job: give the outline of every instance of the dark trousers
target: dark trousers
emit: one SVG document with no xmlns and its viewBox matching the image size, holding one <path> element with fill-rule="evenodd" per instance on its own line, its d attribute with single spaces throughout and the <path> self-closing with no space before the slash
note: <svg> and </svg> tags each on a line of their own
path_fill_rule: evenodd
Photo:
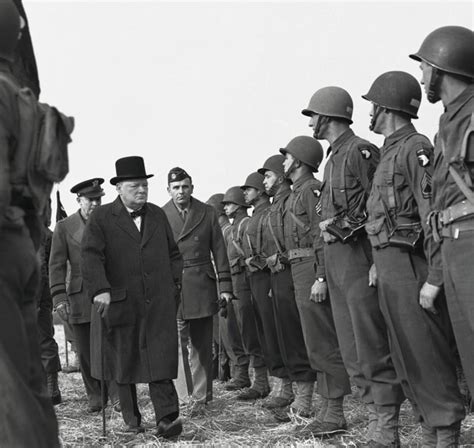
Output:
<svg viewBox="0 0 474 448">
<path fill-rule="evenodd" d="M 302 331 L 300 317 L 296 303 L 291 270 L 291 266 L 285 266 L 285 270 L 271 275 L 272 303 L 274 310 L 277 336 L 281 355 L 288 374 L 289 379 L 293 381 L 300 381 L 311 382 L 316 380 L 316 372 L 312 369 L 310 365 Z"/>
<path fill-rule="evenodd" d="M 395 247 L 388 247 L 383 249 L 373 251 L 378 277 L 377 286 L 378 286 L 381 309 L 388 327 L 393 361 L 405 394 L 413 403 L 422 420 L 432 427 L 448 426 L 461 420 L 464 416 L 463 400 L 458 388 L 454 355 L 451 342 L 447 336 L 446 318 L 447 314 L 443 295 L 437 298 L 436 305 L 439 311 L 439 315 L 434 315 L 419 306 L 419 291 L 427 277 L 427 263 L 423 255 L 405 252 Z"/>
<path fill-rule="evenodd" d="M 204 318 L 185 320 L 178 319 L 179 345 L 179 362 L 177 383 L 179 384 L 185 381 L 188 394 L 192 396 L 195 400 L 206 403 L 212 400 L 212 345 L 213 323 L 213 316 L 209 316 Z"/>
<path fill-rule="evenodd" d="M 59 446 L 57 422 L 50 396 L 47 392 L 45 378 L 40 356 L 38 333 L 36 302 L 39 274 L 36 256 L 32 241 L 26 228 L 9 229 L 4 227 L 0 229 L 0 329 L 2 397 L 0 401 L 0 446 L 33 446 L 42 448 Z M 31 435 L 32 445 L 28 440 Z M 25 421 L 28 426 L 25 430 Z"/>
<path fill-rule="evenodd" d="M 265 367 L 265 363 L 262 350 L 259 341 L 254 309 L 252 302 L 252 298 L 250 289 L 244 289 L 235 292 L 237 300 L 233 301 L 234 308 L 237 319 L 238 326 L 242 340 L 243 346 L 246 353 L 250 358 L 250 363 L 251 367 L 256 368 Z M 241 273 L 240 275 L 245 275 L 245 273 Z"/>
<path fill-rule="evenodd" d="M 46 373 L 55 373 L 61 370 L 60 360 L 58 350 L 58 346 L 54 338 L 54 329 L 52 315 L 52 300 L 47 279 L 42 279 L 39 292 L 37 306 L 38 313 L 37 316 L 39 340 L 42 365 Z"/>
<path fill-rule="evenodd" d="M 101 406 L 101 395 L 100 380 L 93 378 L 91 374 L 91 340 L 90 323 L 83 323 L 81 324 L 70 324 L 73 330 L 76 343 L 79 365 L 89 404 L 91 406 Z M 117 399 L 117 387 L 115 381 L 106 381 L 106 396 L 109 395 L 112 403 Z M 94 341 L 94 343 L 100 343 L 100 341 Z"/>
<path fill-rule="evenodd" d="M 315 303 L 310 301 L 311 288 L 316 278 L 315 271 L 315 257 L 310 257 L 291 262 L 291 269 L 294 283 L 296 302 L 298 309 L 306 348 L 311 367 L 317 371 L 317 386 L 318 392 L 322 397 L 331 399 L 338 398 L 351 393 L 349 379 L 342 360 L 334 324 L 329 297 L 325 302 Z"/>
<path fill-rule="evenodd" d="M 442 247 L 444 274 L 444 284 L 449 312 L 461 361 L 468 386 L 472 395 L 474 391 L 474 279 L 474 231 L 461 232 L 458 239 L 444 239 Z"/>
<path fill-rule="evenodd" d="M 172 380 L 163 380 L 149 383 L 149 391 L 151 400 L 154 408 L 157 425 L 165 417 L 172 421 L 176 419 L 179 415 L 178 397 Z M 132 426 L 140 426 L 142 421 L 141 414 L 138 407 L 136 385 L 134 384 L 117 384 L 123 418 L 126 424 Z"/>
<path fill-rule="evenodd" d="M 358 390 L 361 399 L 365 402 L 380 405 L 397 405 L 404 401 L 404 396 L 396 374 L 390 354 L 387 328 L 379 304 L 377 289 L 369 286 L 368 272 L 372 263 L 370 242 L 365 237 L 346 244 L 338 242 L 324 246 L 326 273 L 335 326 L 342 357 L 347 370 Z"/>
<path fill-rule="evenodd" d="M 269 271 L 263 270 L 248 274 L 249 283 L 251 290 L 252 302 L 254 309 L 258 340 L 270 375 L 281 378 L 288 378 L 288 373 L 281 356 L 276 327 L 276 318 L 272 302 L 271 291 L 271 280 Z"/>
</svg>

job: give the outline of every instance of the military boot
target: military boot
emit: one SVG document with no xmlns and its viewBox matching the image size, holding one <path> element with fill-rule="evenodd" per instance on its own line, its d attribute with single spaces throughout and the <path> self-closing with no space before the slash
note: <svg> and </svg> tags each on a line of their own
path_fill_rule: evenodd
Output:
<svg viewBox="0 0 474 448">
<path fill-rule="evenodd" d="M 48 393 L 51 398 L 53 405 L 61 404 L 62 400 L 62 399 L 58 384 L 58 374 L 59 373 L 56 372 L 52 373 L 47 373 L 47 385 Z"/>
<path fill-rule="evenodd" d="M 372 440 L 375 434 L 378 424 L 378 416 L 375 404 L 371 403 L 367 405 L 368 413 L 368 423 L 366 436 L 366 440 L 368 441 Z"/>
<path fill-rule="evenodd" d="M 316 415 L 316 419 L 320 422 L 324 421 L 324 419 L 326 415 L 328 407 L 328 401 L 326 398 L 322 397 L 321 396 L 320 404 Z"/>
<path fill-rule="evenodd" d="M 436 429 L 430 426 L 429 426 L 425 423 L 421 423 L 422 431 L 422 448 L 436 448 L 437 444 L 437 436 Z"/>
<path fill-rule="evenodd" d="M 440 427 L 436 428 L 437 441 L 436 448 L 456 448 L 459 446 L 460 430 L 460 422 L 459 422 L 447 427 Z"/>
<path fill-rule="evenodd" d="M 282 408 L 288 406 L 294 401 L 294 396 L 291 379 L 290 381 L 289 378 L 277 378 L 277 386 L 273 390 L 271 396 L 266 399 L 262 404 L 262 407 L 269 409 Z"/>
<path fill-rule="evenodd" d="M 246 389 L 237 396 L 237 400 L 246 401 L 264 398 L 270 394 L 270 388 L 268 380 L 267 369 L 266 367 L 258 367 L 254 369 L 255 374 L 253 383 L 250 388 Z"/>
<path fill-rule="evenodd" d="M 296 392 L 295 397 L 290 406 L 283 408 L 276 408 L 272 410 L 274 415 L 275 419 L 281 422 L 287 422 L 291 421 L 290 415 L 294 415 L 308 418 L 310 415 L 312 399 L 314 388 L 314 382 L 309 381 L 296 381 Z"/>
<path fill-rule="evenodd" d="M 311 425 L 310 431 L 315 436 L 327 436 L 347 431 L 347 425 L 343 411 L 343 404 L 344 396 L 339 398 L 331 398 L 327 399 L 327 409 L 323 419 L 321 422 L 315 420 L 314 424 Z"/>
<path fill-rule="evenodd" d="M 376 409 L 378 417 L 377 428 L 372 438 L 375 443 L 370 446 L 379 447 L 400 447 L 400 443 L 398 431 L 398 426 L 400 407 L 399 405 L 395 405 L 381 406 L 377 405 Z"/>
<path fill-rule="evenodd" d="M 243 389 L 250 386 L 250 380 L 248 370 L 248 365 L 243 366 L 235 366 L 234 371 L 234 377 L 224 386 L 225 390 L 230 391 L 235 391 Z"/>
</svg>

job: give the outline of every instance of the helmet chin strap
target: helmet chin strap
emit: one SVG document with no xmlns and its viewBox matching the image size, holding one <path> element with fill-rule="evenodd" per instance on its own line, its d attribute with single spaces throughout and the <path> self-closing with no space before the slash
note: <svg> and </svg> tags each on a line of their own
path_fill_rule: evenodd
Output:
<svg viewBox="0 0 474 448">
<path fill-rule="evenodd" d="M 431 78 L 430 76 L 427 98 L 430 103 L 436 103 L 441 99 L 439 95 L 439 87 L 440 85 L 442 72 L 438 69 L 436 67 L 432 67 Z"/>
<path fill-rule="evenodd" d="M 374 103 L 374 112 L 371 118 L 370 124 L 369 126 L 369 130 L 372 131 L 374 130 L 376 122 L 380 114 L 382 113 L 383 109 L 382 107 Z"/>
<path fill-rule="evenodd" d="M 285 181 L 285 177 L 283 176 L 279 176 L 278 178 L 269 190 L 270 191 L 267 191 L 268 196 L 272 197 L 275 196 L 282 183 Z"/>
<path fill-rule="evenodd" d="M 329 117 L 319 115 L 319 117 L 317 121 L 317 123 L 313 130 L 313 136 L 315 139 L 319 139 L 321 138 L 320 134 L 321 130 L 321 126 L 329 121 Z"/>
</svg>

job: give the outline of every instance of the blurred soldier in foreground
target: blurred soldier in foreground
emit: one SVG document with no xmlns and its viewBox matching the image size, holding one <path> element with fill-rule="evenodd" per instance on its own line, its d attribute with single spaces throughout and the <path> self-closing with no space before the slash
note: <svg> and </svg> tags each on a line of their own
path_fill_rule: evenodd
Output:
<svg viewBox="0 0 474 448">
<path fill-rule="evenodd" d="M 186 171 L 178 167 L 172 169 L 168 175 L 168 189 L 171 199 L 163 208 L 173 231 L 174 238 L 183 257 L 184 264 L 180 306 L 178 310 L 179 356 L 178 382 L 187 382 L 187 393 L 179 399 L 186 401 L 191 400 L 192 404 L 203 405 L 212 400 L 212 351 L 213 315 L 218 312 L 217 281 L 219 285 L 220 299 L 230 300 L 233 292 L 226 247 L 216 213 L 212 207 L 201 202 L 192 196 L 193 190 L 192 179 Z"/>
<path fill-rule="evenodd" d="M 246 364 L 235 366 L 232 380 L 225 386 L 226 390 L 237 390 L 250 387 L 262 397 L 269 395 L 269 388 L 267 370 L 257 335 L 257 329 L 250 288 L 245 271 L 245 254 L 243 250 L 243 240 L 246 227 L 249 218 L 247 212 L 248 205 L 246 204 L 243 192 L 240 187 L 236 186 L 227 190 L 222 201 L 227 216 L 232 220 L 232 224 L 225 234 L 234 294 L 235 298 L 232 303 L 237 319 L 239 334 L 236 333 L 234 328 L 228 327 L 229 335 L 237 340 L 240 336 L 245 353 L 248 357 L 244 357 Z M 249 369 L 249 361 L 254 370 L 254 382 L 250 384 Z M 232 325 L 233 320 L 228 320 L 228 325 Z"/>
<path fill-rule="evenodd" d="M 284 167 L 285 175 L 290 178 L 293 184 L 291 193 L 286 203 L 284 222 L 285 243 L 294 283 L 296 303 L 299 311 L 305 343 L 311 367 L 318 372 L 317 381 L 318 394 L 323 398 L 323 407 L 319 411 L 319 418 L 315 419 L 309 430 L 315 435 L 324 435 L 345 431 L 347 426 L 343 411 L 343 396 L 351 393 L 349 380 L 341 357 L 330 304 L 327 296 L 326 275 L 324 269 L 323 243 L 319 226 L 320 218 L 317 213 L 317 206 L 319 202 L 321 183 L 312 176 L 317 171 L 323 156 L 322 147 L 316 139 L 306 136 L 299 136 L 291 140 L 286 147 L 280 150 L 285 157 Z M 300 382 L 296 385 L 302 389 L 301 394 L 309 398 L 303 413 L 309 414 L 314 382 Z"/>
<path fill-rule="evenodd" d="M 474 166 L 474 34 L 470 29 L 454 26 L 448 26 L 437 29 L 428 35 L 417 52 L 409 57 L 421 62 L 422 81 L 428 100 L 433 103 L 441 100 L 446 110 L 440 119 L 439 130 L 436 141 L 433 181 L 433 191 L 432 212 L 430 221 L 435 239 L 441 240 L 443 272 L 438 272 L 436 283 L 429 278 L 420 292 L 420 304 L 424 307 L 431 307 L 440 290 L 442 274 L 451 319 L 462 364 L 471 394 L 474 393 L 474 305 L 473 297 L 474 259 L 474 195 L 473 190 Z"/>
<path fill-rule="evenodd" d="M 18 91 L 20 87 L 11 72 L 14 51 L 21 32 L 18 10 L 11 1 L 5 0 L 0 3 L 0 201 L 0 288 L 2 296 L 0 303 L 0 399 L 0 446 L 18 446 L 47 448 L 58 447 L 57 424 L 51 399 L 46 390 L 46 384 L 40 358 L 36 309 L 36 300 L 39 283 L 39 272 L 33 236 L 41 236 L 41 226 L 38 216 L 43 211 L 35 209 L 30 195 L 31 190 L 24 170 L 28 167 L 25 163 L 34 148 L 18 142 L 25 142 L 25 136 L 19 133 L 19 114 Z"/>
<path fill-rule="evenodd" d="M 458 389 L 454 353 L 449 335 L 449 321 L 444 296 L 440 295 L 437 301 L 424 309 L 419 304 L 420 289 L 426 280 L 431 284 L 440 285 L 442 281 L 440 267 L 439 244 L 433 241 L 427 221 L 432 191 L 431 184 L 433 153 L 432 145 L 425 136 L 417 132 L 410 120 L 416 119 L 421 99 L 421 89 L 415 78 L 406 72 L 392 71 L 380 75 L 363 98 L 372 103 L 371 121 L 370 128 L 373 132 L 384 135 L 385 139 L 381 152 L 381 158 L 376 170 L 370 195 L 367 203 L 368 219 L 365 225 L 372 246 L 380 304 L 388 329 L 393 361 L 405 395 L 412 403 L 413 408 L 422 425 L 424 446 L 453 447 L 458 443 L 460 423 L 464 416 L 464 408 L 462 398 Z M 398 439 L 392 439 L 375 446 L 399 446 Z M 398 411 L 391 415 L 395 429 Z"/>
<path fill-rule="evenodd" d="M 115 201 L 100 207 L 90 216 L 82 241 L 82 269 L 86 291 L 96 306 L 92 313 L 91 330 L 94 334 L 101 334 L 103 344 L 93 344 L 91 352 L 93 377 L 117 381 L 121 408 L 127 431 L 134 433 L 144 432 L 137 402 L 136 383 L 148 383 L 152 402 L 155 412 L 158 437 L 170 438 L 179 435 L 182 431 L 177 394 L 172 380 L 177 377 L 178 357 L 178 340 L 176 318 L 180 296 L 183 262 L 165 214 L 158 206 L 148 202 L 148 178 L 154 176 L 146 173 L 143 158 L 135 156 L 120 158 L 116 163 L 117 176 L 110 180 L 112 185 L 116 185 L 118 196 Z M 101 360 L 105 366 L 102 373 Z"/>
<path fill-rule="evenodd" d="M 291 406 L 291 410 L 296 413 L 307 412 L 310 405 L 312 397 L 303 393 L 307 389 L 312 391 L 313 384 L 316 379 L 316 372 L 311 369 L 302 333 L 300 318 L 295 300 L 293 280 L 291 274 L 291 267 L 287 257 L 283 227 L 283 216 L 286 202 L 291 192 L 290 182 L 284 175 L 283 163 L 285 159 L 284 155 L 278 154 L 268 158 L 258 172 L 264 175 L 263 183 L 267 195 L 274 199 L 262 223 L 262 252 L 267 256 L 266 262 L 270 271 L 271 295 L 270 301 L 273 310 L 278 347 L 284 366 L 286 375 L 280 378 L 280 383 L 270 397 L 262 403 L 263 407 L 275 410 L 277 419 L 284 421 L 289 421 L 287 406 Z M 296 397 L 293 391 L 293 383 L 296 383 Z M 281 408 L 285 409 L 281 412 L 277 411 Z"/>
<path fill-rule="evenodd" d="M 353 102 L 348 92 L 338 86 L 320 88 L 312 97 L 307 108 L 301 112 L 310 118 L 310 126 L 313 130 L 314 138 L 327 140 L 330 144 L 328 161 L 325 167 L 320 209 L 321 221 L 320 226 L 324 241 L 324 260 L 331 306 L 342 357 L 347 370 L 358 389 L 359 397 L 368 404 L 369 416 L 367 439 L 385 443 L 398 440 L 397 428 L 399 408 L 404 399 L 391 359 L 386 325 L 379 306 L 377 290 L 368 273 L 373 263 L 371 246 L 364 228 L 366 217 L 366 200 L 369 194 L 373 176 L 379 159 L 378 147 L 356 136 L 350 127 L 352 120 Z M 323 283 L 315 283 L 317 289 Z"/>
<path fill-rule="evenodd" d="M 91 318 L 91 301 L 84 287 L 81 269 L 81 244 L 87 221 L 96 208 L 100 206 L 104 192 L 100 185 L 105 181 L 101 177 L 83 181 L 71 188 L 71 193 L 76 194 L 78 203 L 80 208 L 76 213 L 60 221 L 56 225 L 53 235 L 49 265 L 50 269 L 49 273 L 51 293 L 55 310 L 63 320 L 71 325 L 73 332 L 78 354 L 80 369 L 88 400 L 87 412 L 94 413 L 102 409 L 100 381 L 91 376 L 91 344 L 98 344 L 100 340 L 91 336 L 90 326 Z M 118 402 L 117 393 L 112 383 L 109 391 L 112 403 Z"/>
</svg>

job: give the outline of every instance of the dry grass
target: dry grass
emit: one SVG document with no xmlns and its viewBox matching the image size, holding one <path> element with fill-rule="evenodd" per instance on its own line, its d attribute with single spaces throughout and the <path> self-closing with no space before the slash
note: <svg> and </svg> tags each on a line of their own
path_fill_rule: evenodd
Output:
<svg viewBox="0 0 474 448">
<path fill-rule="evenodd" d="M 297 429 L 297 424 L 305 422 L 276 423 L 271 413 L 260 406 L 259 401 L 248 403 L 235 401 L 235 392 L 225 392 L 222 383 L 215 382 L 214 399 L 201 414 L 194 415 L 193 410 L 185 406 L 181 409 L 184 425 L 184 434 L 176 442 L 164 442 L 154 436 L 155 429 L 154 412 L 148 396 L 148 389 L 146 385 L 138 386 L 139 407 L 143 417 L 143 422 L 147 430 L 144 434 L 136 435 L 124 434 L 121 414 L 107 408 L 106 412 L 107 426 L 107 437 L 103 439 L 101 414 L 86 414 L 87 403 L 80 373 L 66 374 L 60 373 L 60 384 L 63 402 L 56 407 L 60 428 L 60 434 L 64 447 L 70 448 L 87 447 L 105 447 L 109 448 L 126 447 L 144 447 L 148 448 L 165 446 L 182 447 L 333 447 L 357 447 L 363 443 L 366 429 L 367 414 L 364 406 L 351 397 L 347 397 L 345 403 L 345 412 L 349 430 L 346 434 L 328 439 L 315 438 L 309 434 Z M 405 402 L 401 415 L 401 440 L 403 446 L 414 447 L 421 446 L 421 432 L 412 415 L 410 406 Z M 474 416 L 470 415 L 464 422 L 462 440 L 463 446 L 474 446 Z M 62 328 L 56 326 L 56 336 L 61 352 L 61 358 L 64 363 L 64 340 Z M 315 395 L 316 407 L 318 402 Z"/>
</svg>

